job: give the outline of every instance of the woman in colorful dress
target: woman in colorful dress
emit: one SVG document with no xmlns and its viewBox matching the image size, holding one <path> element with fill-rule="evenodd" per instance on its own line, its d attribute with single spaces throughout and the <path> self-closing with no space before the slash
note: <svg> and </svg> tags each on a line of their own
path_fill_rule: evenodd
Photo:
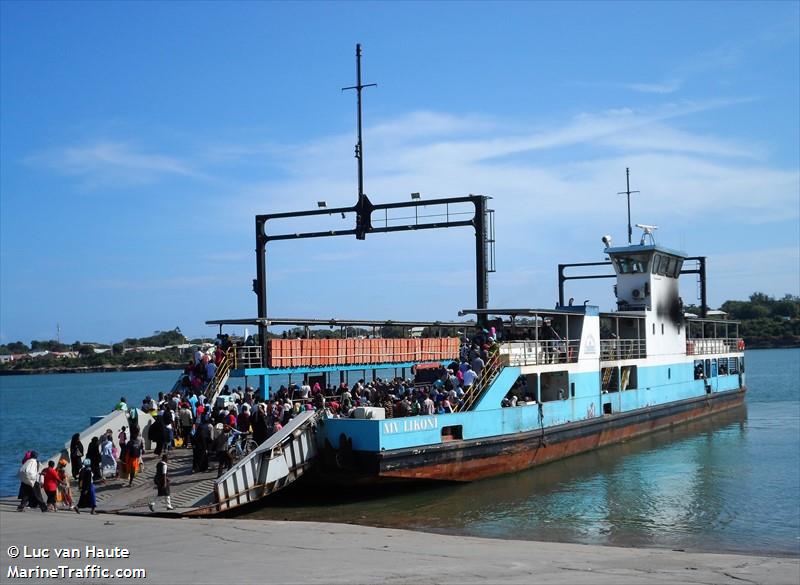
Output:
<svg viewBox="0 0 800 585">
<path fill-rule="evenodd" d="M 67 460 L 63 458 L 59 460 L 56 470 L 58 475 L 58 489 L 61 494 L 62 500 L 69 509 L 75 509 L 68 477 L 66 471 Z"/>
</svg>

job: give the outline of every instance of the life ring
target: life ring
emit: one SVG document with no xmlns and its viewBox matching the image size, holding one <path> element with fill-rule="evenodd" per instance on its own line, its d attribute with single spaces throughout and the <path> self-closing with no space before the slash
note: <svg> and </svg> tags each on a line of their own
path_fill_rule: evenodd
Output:
<svg viewBox="0 0 800 585">
<path fill-rule="evenodd" d="M 743 351 L 745 348 L 745 344 L 744 340 L 740 338 L 738 341 L 738 350 Z"/>
</svg>

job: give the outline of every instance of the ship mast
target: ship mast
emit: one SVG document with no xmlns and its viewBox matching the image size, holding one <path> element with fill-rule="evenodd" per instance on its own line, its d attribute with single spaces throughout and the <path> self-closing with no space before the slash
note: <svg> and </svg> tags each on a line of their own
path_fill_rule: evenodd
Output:
<svg viewBox="0 0 800 585">
<path fill-rule="evenodd" d="M 357 224 L 362 225 L 364 221 L 363 213 L 368 205 L 368 201 L 364 192 L 363 185 L 363 152 L 362 129 L 362 89 L 369 87 L 377 87 L 376 83 L 368 84 L 362 84 L 361 77 L 361 43 L 356 44 L 356 66 L 357 84 L 353 86 L 342 88 L 342 91 L 355 89 L 357 93 L 357 143 L 355 147 L 355 157 L 358 162 L 358 201 L 357 206 L 359 210 L 357 214 Z M 358 239 L 364 239 L 364 233 L 362 232 L 356 235 Z"/>
<path fill-rule="evenodd" d="M 627 186 L 626 191 L 616 193 L 619 194 L 627 194 L 627 218 L 628 222 L 627 226 L 628 230 L 628 245 L 632 244 L 632 232 L 631 217 L 630 198 L 631 194 L 641 193 L 637 190 L 633 191 L 630 190 L 630 173 L 629 168 L 626 167 L 626 182 Z"/>
</svg>

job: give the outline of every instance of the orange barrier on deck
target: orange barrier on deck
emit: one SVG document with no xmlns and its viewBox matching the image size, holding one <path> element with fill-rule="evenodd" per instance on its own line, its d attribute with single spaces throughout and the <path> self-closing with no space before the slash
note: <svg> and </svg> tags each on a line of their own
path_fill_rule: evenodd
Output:
<svg viewBox="0 0 800 585">
<path fill-rule="evenodd" d="M 459 338 L 373 339 L 351 339 L 268 339 L 268 358 L 265 364 L 271 368 L 342 365 L 363 365 L 389 363 L 443 361 L 458 359 L 460 344 Z"/>
</svg>

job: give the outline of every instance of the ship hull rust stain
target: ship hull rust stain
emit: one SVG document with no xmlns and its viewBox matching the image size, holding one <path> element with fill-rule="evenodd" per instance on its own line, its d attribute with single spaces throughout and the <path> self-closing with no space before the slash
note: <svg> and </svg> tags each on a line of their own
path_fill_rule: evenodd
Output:
<svg viewBox="0 0 800 585">
<path fill-rule="evenodd" d="M 745 389 L 732 391 L 629 413 L 603 416 L 596 419 L 545 430 L 544 435 L 540 431 L 521 433 L 515 437 L 501 437 L 470 441 L 456 441 L 406 452 L 385 452 L 379 456 L 377 480 L 405 479 L 467 482 L 518 471 L 637 437 L 741 406 L 744 400 Z"/>
</svg>

